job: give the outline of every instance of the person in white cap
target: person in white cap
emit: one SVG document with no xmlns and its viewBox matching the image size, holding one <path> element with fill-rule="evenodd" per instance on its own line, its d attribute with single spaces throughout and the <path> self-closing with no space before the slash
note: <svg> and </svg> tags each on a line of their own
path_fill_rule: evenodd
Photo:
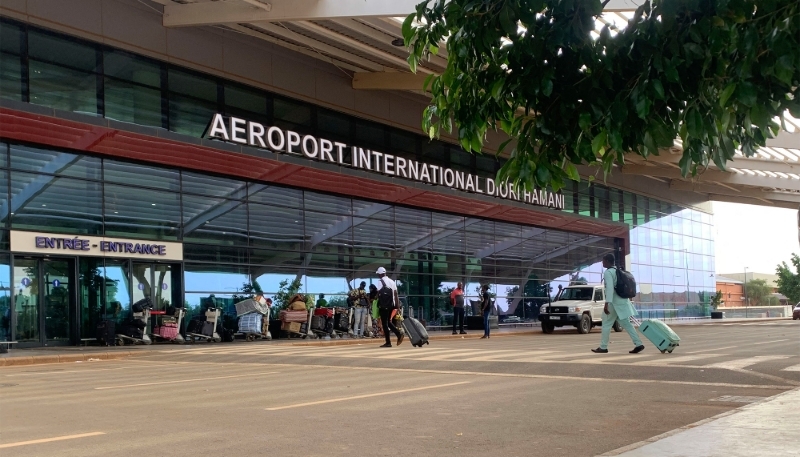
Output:
<svg viewBox="0 0 800 457">
<path fill-rule="evenodd" d="M 402 342 L 405 336 L 392 323 L 393 312 L 399 309 L 400 302 L 396 282 L 386 276 L 386 268 L 380 267 L 376 272 L 380 279 L 380 285 L 378 288 L 378 304 L 381 321 L 385 338 L 385 344 L 380 347 L 392 347 L 389 333 L 390 331 L 397 336 L 397 343 L 398 347 Z"/>
</svg>

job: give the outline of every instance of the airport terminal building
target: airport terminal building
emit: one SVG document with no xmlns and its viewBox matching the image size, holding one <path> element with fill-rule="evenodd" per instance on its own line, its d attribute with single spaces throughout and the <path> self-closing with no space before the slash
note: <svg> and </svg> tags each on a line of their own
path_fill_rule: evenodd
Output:
<svg viewBox="0 0 800 457">
<path fill-rule="evenodd" d="M 334 42 L 306 45 L 309 38 L 288 24 L 282 37 L 266 28 L 261 37 L 229 26 L 165 27 L 159 3 L 145 0 L 11 1 L 0 4 L 0 338 L 30 345 L 76 344 L 94 338 L 96 325 L 103 316 L 124 314 L 136 300 L 149 296 L 160 310 L 173 303 L 196 309 L 210 296 L 227 306 L 245 283 L 257 281 L 267 296 L 275 295 L 283 281 L 301 280 L 301 291 L 335 302 L 361 281 L 375 282 L 375 269 L 384 266 L 397 281 L 407 304 L 421 310 L 429 322 L 439 321 L 447 307 L 446 290 L 462 280 L 472 296 L 480 284 L 490 284 L 500 314 L 534 318 L 557 285 L 575 281 L 600 282 L 602 254 L 616 252 L 637 277 L 641 292 L 635 303 L 640 310 L 678 310 L 685 315 L 706 315 L 715 286 L 714 229 L 710 205 L 697 194 L 669 189 L 667 182 L 640 176 L 619 176 L 576 183 L 556 192 L 546 188 L 519 193 L 494 178 L 503 160 L 493 155 L 502 138 L 489 137 L 484 155 L 466 154 L 452 137 L 431 141 L 419 130 L 426 96 L 407 90 L 354 88 L 355 65 L 401 68 L 397 62 L 364 53 L 332 59 Z M 371 30 L 391 40 L 391 31 L 374 24 Z"/>
</svg>

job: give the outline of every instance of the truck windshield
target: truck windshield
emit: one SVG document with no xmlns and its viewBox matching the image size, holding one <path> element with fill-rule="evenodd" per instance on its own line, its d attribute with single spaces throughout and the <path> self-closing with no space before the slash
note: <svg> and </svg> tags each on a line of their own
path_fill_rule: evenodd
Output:
<svg viewBox="0 0 800 457">
<path fill-rule="evenodd" d="M 567 288 L 563 290 L 563 291 L 558 300 L 558 301 L 571 300 L 575 300 L 588 301 L 592 300 L 593 296 L 593 288 Z"/>
</svg>

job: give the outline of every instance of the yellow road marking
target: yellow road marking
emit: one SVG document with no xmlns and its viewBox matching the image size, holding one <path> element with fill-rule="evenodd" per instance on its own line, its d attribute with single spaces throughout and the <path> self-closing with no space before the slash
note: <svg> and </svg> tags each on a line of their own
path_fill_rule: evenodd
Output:
<svg viewBox="0 0 800 457">
<path fill-rule="evenodd" d="M 293 408 L 324 404 L 359 399 L 397 394 L 417 391 L 461 385 L 471 383 L 468 381 L 464 381 L 462 382 L 458 382 L 438 385 L 421 387 L 417 388 L 390 391 L 377 393 L 331 399 L 297 404 L 270 408 L 265 409 L 269 411 L 274 411 Z"/>
<path fill-rule="evenodd" d="M 35 440 L 26 441 L 2 444 L 0 444 L 0 449 L 35 444 L 45 443 L 66 440 L 103 435 L 106 433 L 104 432 L 92 432 L 90 433 L 78 434 Z"/>
<path fill-rule="evenodd" d="M 236 378 L 280 373 L 278 372 L 263 372 L 259 373 L 255 373 L 249 374 L 215 377 L 207 377 L 190 379 L 158 382 L 134 384 L 114 386 L 95 387 L 94 390 L 104 390 L 135 387 L 159 385 L 191 382 Z"/>
</svg>

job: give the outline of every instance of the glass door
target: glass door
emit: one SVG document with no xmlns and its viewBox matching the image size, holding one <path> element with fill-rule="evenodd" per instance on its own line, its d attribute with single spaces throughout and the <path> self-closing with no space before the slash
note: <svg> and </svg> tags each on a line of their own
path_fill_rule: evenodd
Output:
<svg viewBox="0 0 800 457">
<path fill-rule="evenodd" d="M 133 301 L 134 303 L 148 296 L 153 304 L 153 309 L 159 311 L 163 311 L 172 304 L 173 284 L 173 266 L 169 264 L 145 263 L 133 262 L 132 267 L 132 273 Z"/>
<path fill-rule="evenodd" d="M 14 303 L 16 322 L 16 339 L 21 343 L 29 343 L 33 345 L 49 345 L 68 344 L 71 340 L 73 316 L 75 311 L 74 281 L 75 263 L 73 259 L 42 258 L 14 258 L 14 274 L 15 290 Z"/>
</svg>

